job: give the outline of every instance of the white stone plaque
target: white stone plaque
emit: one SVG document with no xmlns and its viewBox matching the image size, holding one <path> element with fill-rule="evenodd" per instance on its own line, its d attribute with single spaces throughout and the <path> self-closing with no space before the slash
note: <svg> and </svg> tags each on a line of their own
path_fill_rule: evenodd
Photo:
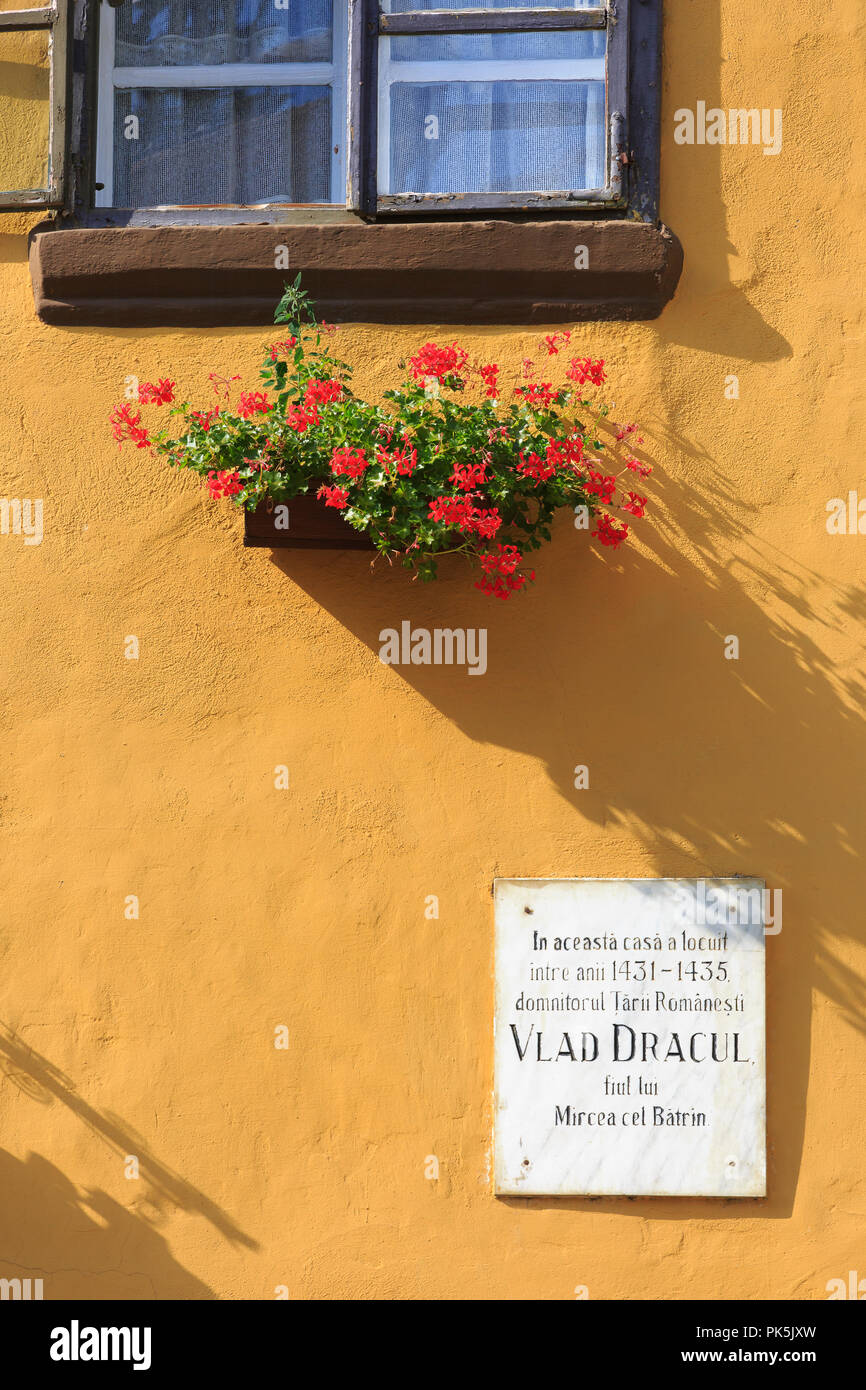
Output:
<svg viewBox="0 0 866 1390">
<path fill-rule="evenodd" d="M 757 1197 L 765 1194 L 765 921 L 769 920 L 763 881 L 736 879 L 525 879 L 495 881 L 495 1192 L 504 1195 L 599 1195 Z"/>
</svg>

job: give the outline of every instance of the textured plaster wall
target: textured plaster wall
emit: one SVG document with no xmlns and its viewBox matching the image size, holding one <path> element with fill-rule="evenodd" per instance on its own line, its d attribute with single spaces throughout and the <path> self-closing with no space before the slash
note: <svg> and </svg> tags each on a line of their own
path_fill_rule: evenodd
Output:
<svg viewBox="0 0 866 1390">
<path fill-rule="evenodd" d="M 856 157 L 864 86 L 861 4 L 667 0 L 662 212 L 686 248 L 678 295 L 657 322 L 581 328 L 578 344 L 609 361 L 617 418 L 639 420 L 655 467 L 651 512 L 632 547 L 603 554 L 564 518 L 529 594 L 506 606 L 481 597 L 457 567 L 425 590 L 355 554 L 284 554 L 241 549 L 239 516 L 147 455 L 112 445 L 105 420 L 128 375 L 170 375 L 205 398 L 208 370 L 253 372 L 267 331 L 50 330 L 34 318 L 21 218 L 0 217 L 0 450 L 3 496 L 45 498 L 44 543 L 1 535 L 3 909 L 0 952 L 0 1277 L 43 1276 L 46 1297 L 272 1298 L 281 1284 L 295 1297 L 569 1299 L 580 1284 L 595 1298 L 824 1298 L 826 1281 L 863 1267 L 866 1009 L 862 860 L 864 537 L 827 535 L 825 502 L 863 490 L 863 160 Z M 784 931 L 768 940 L 769 1194 L 765 1201 L 495 1200 L 490 1189 L 493 876 L 757 874 L 784 891 Z M 407 619 L 424 627 L 487 626 L 490 668 L 484 679 L 450 668 L 386 668 L 377 659 L 379 630 Z M 697 104 L 784 109 L 783 151 L 674 145 L 672 113 Z M 371 391 L 415 343 L 454 331 L 350 325 L 341 346 Z M 477 354 L 516 365 L 541 332 L 466 328 L 458 335 Z M 575 764 L 590 766 L 590 790 L 572 789 Z M 290 790 L 274 790 L 274 765 L 289 765 Z M 123 920 L 126 895 L 139 895 L 140 921 Z M 740 637 L 740 661 L 722 656 L 728 634 Z M 122 656 L 128 634 L 141 641 L 137 663 Z M 273 1049 L 278 1024 L 289 1027 L 289 1051 Z M 139 1180 L 124 1177 L 126 1155 L 139 1157 Z M 440 898 L 438 922 L 423 915 L 429 894 Z M 439 1158 L 439 1181 L 425 1179 L 426 1156 Z M 725 399 L 727 376 L 739 377 L 740 400 Z"/>
</svg>

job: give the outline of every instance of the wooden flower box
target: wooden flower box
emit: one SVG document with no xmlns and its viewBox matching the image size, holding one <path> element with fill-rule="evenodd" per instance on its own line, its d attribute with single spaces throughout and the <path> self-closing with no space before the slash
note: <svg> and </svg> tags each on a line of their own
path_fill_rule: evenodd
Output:
<svg viewBox="0 0 866 1390">
<path fill-rule="evenodd" d="M 279 549 L 346 549 L 371 550 L 373 545 L 366 533 L 358 532 L 345 521 L 338 509 L 326 507 L 314 494 L 301 494 L 284 504 L 279 504 L 270 510 L 263 504 L 253 511 L 245 511 L 244 546 Z M 278 505 L 288 507 L 288 526 L 285 525 L 285 512 L 278 513 Z"/>
</svg>

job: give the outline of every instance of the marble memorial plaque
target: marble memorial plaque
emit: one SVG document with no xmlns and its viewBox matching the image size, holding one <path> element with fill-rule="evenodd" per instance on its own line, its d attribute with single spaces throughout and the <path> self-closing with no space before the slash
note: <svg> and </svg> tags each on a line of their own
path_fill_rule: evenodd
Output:
<svg viewBox="0 0 866 1390">
<path fill-rule="evenodd" d="M 761 1196 L 765 1194 L 765 896 L 763 881 L 755 879 L 514 879 L 495 882 L 495 1193 L 505 1195 Z"/>
</svg>

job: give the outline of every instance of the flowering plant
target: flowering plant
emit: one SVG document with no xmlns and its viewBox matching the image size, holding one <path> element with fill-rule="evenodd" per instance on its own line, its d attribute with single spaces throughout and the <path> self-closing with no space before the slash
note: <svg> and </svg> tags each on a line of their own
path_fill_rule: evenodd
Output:
<svg viewBox="0 0 866 1390">
<path fill-rule="evenodd" d="M 568 363 L 561 383 L 541 379 L 533 359 L 524 359 L 522 379 L 506 390 L 497 364 L 472 361 L 464 347 L 427 343 L 408 361 L 404 381 L 373 404 L 352 393 L 350 366 L 335 356 L 331 344 L 334 327 L 318 321 L 298 278 L 280 300 L 274 322 L 286 326 L 284 338 L 270 346 L 260 371 L 262 390 L 239 390 L 237 405 L 230 405 L 238 377 L 210 376 L 218 401 L 210 410 L 193 409 L 188 402 L 174 404 L 171 414 L 181 417 L 181 433 L 163 429 L 151 434 L 134 405 L 119 405 L 111 415 L 114 439 L 164 454 L 171 464 L 201 473 L 211 498 L 227 498 L 251 510 L 264 500 L 268 507 L 311 491 L 355 528 L 367 532 L 379 553 L 412 569 L 421 580 L 433 579 L 438 557 L 459 551 L 478 566 L 477 588 L 506 600 L 535 577 L 524 557 L 550 538 L 550 521 L 559 507 L 582 509 L 584 524 L 604 546 L 618 548 L 630 531 L 622 515 L 643 517 L 647 498 L 629 487 L 620 488 L 617 475 L 599 456 L 604 450 L 593 423 L 608 414 L 608 407 L 591 399 L 591 392 L 606 381 L 604 363 L 566 354 L 571 332 L 550 333 L 539 346 L 546 360 L 564 354 Z M 139 387 L 138 403 L 157 406 L 173 404 L 175 382 L 162 379 Z M 652 469 L 626 453 L 620 462 L 630 482 L 647 477 Z M 630 439 L 637 427 L 629 424 L 616 430 L 617 446 Z"/>
</svg>

